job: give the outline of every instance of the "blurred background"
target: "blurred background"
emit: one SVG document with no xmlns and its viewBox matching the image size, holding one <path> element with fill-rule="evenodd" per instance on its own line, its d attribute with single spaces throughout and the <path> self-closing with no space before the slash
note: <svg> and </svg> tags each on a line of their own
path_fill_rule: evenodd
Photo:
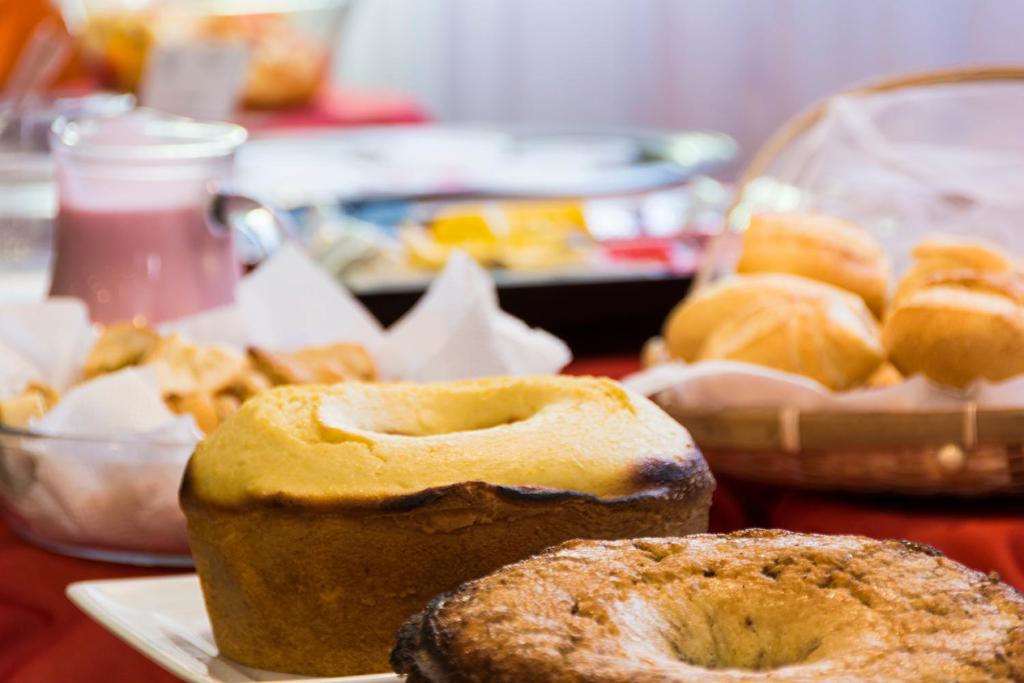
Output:
<svg viewBox="0 0 1024 683">
<path fill-rule="evenodd" d="M 790 115 L 811 102 L 848 85 L 885 74 L 976 64 L 1011 63 L 1024 58 L 1019 28 L 1024 20 L 1024 5 L 1016 0 L 832 0 L 820 3 L 803 0 L 559 0 L 363 0 L 354 6 L 338 36 L 329 77 L 336 83 L 385 88 L 409 94 L 438 120 L 715 129 L 731 134 L 740 144 L 741 160 Z M 31 33 L 30 28 L 56 9 L 46 0 L 0 0 L 0 75 L 6 75 Z M 141 0 L 72 0 L 68 6 L 140 7 Z M 82 75 L 80 64 L 66 70 L 65 78 Z"/>
<path fill-rule="evenodd" d="M 58 117 L 112 116 L 140 105 L 171 114 L 240 123 L 251 139 L 238 150 L 231 189 L 259 203 L 227 203 L 241 261 L 252 268 L 290 236 L 301 240 L 313 256 L 388 324 L 408 309 L 455 248 L 467 252 L 491 272 L 507 310 L 566 339 L 579 352 L 632 350 L 657 330 L 668 309 L 683 296 L 731 202 L 737 174 L 767 138 L 796 113 L 831 94 L 894 74 L 1024 61 L 1024 3 L 1013 0 L 559 0 L 0 0 L 0 181 L 7 183 L 7 222 L 0 238 L 0 301 L 45 294 L 50 280 L 51 230 L 58 200 L 46 143 L 49 126 Z"/>
<path fill-rule="evenodd" d="M 889 74 L 972 64 L 1015 63 L 1024 59 L 1019 27 L 1024 25 L 1024 4 L 1013 0 L 860 0 L 630 0 L 372 0 L 359 7 L 335 65 L 337 77 L 346 82 L 383 85 L 414 94 L 440 120 L 715 129 L 729 134 L 739 142 L 742 161 L 785 119 L 812 102 L 851 84 Z"/>
</svg>

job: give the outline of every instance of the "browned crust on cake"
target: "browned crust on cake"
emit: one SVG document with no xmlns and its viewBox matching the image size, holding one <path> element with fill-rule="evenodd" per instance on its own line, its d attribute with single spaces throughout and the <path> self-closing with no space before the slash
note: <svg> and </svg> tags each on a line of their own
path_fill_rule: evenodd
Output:
<svg viewBox="0 0 1024 683">
<path fill-rule="evenodd" d="M 576 492 L 496 486 L 482 482 L 467 482 L 370 503 L 346 501 L 325 505 L 273 498 L 237 507 L 214 506 L 192 496 L 187 476 L 182 488 L 182 503 L 189 525 L 189 535 L 215 638 L 222 653 L 244 664 L 264 669 L 314 675 L 351 675 L 385 670 L 398 627 L 435 595 L 570 538 L 626 538 L 638 535 L 677 535 L 705 530 L 714 480 L 701 457 L 671 466 L 637 465 L 636 481 L 653 482 L 636 494 L 608 500 Z"/>
<path fill-rule="evenodd" d="M 634 463 L 626 477 L 635 487 L 635 492 L 615 497 L 601 497 L 577 491 L 551 489 L 546 487 L 496 485 L 481 481 L 471 481 L 425 489 L 411 494 L 370 498 L 348 498 L 333 500 L 310 499 L 281 493 L 252 499 L 240 504 L 228 505 L 202 499 L 195 493 L 191 464 L 186 468 L 179 490 L 179 499 L 183 507 L 200 505 L 228 510 L 243 510 L 261 508 L 303 508 L 323 511 L 340 510 L 375 512 L 384 511 L 410 511 L 459 494 L 468 487 L 492 492 L 496 496 L 511 501 L 524 501 L 551 502 L 580 500 L 613 506 L 623 506 L 642 500 L 666 496 L 685 497 L 690 489 L 698 491 L 714 484 L 708 465 L 696 448 L 688 451 L 682 460 L 667 458 L 651 458 Z"/>
<path fill-rule="evenodd" d="M 876 541 L 860 537 L 826 537 L 756 529 L 725 535 L 695 535 L 685 539 L 635 539 L 631 541 L 571 541 L 438 596 L 402 626 L 390 660 L 395 671 L 408 676 L 407 683 L 501 683 L 521 680 L 525 670 L 534 682 L 588 681 L 592 683 L 754 680 L 761 678 L 749 670 L 689 667 L 688 673 L 630 667 L 630 650 L 624 645 L 621 654 L 609 661 L 607 649 L 595 648 L 594 655 L 570 633 L 577 606 L 587 599 L 603 600 L 602 607 L 630 595 L 629 580 L 623 578 L 613 589 L 604 579 L 622 567 L 660 568 L 664 559 L 710 539 L 763 541 L 766 545 L 809 537 L 822 544 L 841 543 L 862 549 L 845 563 L 842 556 L 821 555 L 833 562 L 816 579 L 817 590 L 862 590 L 857 599 L 869 609 L 882 610 L 887 605 L 870 604 L 884 598 L 886 592 L 863 591 L 857 584 L 868 580 L 857 561 L 875 556 L 895 563 L 914 562 L 935 568 L 935 594 L 925 594 L 926 603 L 908 605 L 921 612 L 920 628 L 924 638 L 936 638 L 935 652 L 920 651 L 921 658 L 950 656 L 941 647 L 951 647 L 969 673 L 965 679 L 950 671 L 936 679 L 936 667 L 915 672 L 910 659 L 879 677 L 878 671 L 865 671 L 863 680 L 894 680 L 893 675 L 902 680 L 986 680 L 1011 682 L 1024 680 L 1024 596 L 992 575 L 985 575 L 948 560 L 934 547 L 909 541 Z M 537 608 L 531 593 L 518 587 L 560 580 L 544 570 L 562 554 L 578 552 L 593 566 L 586 572 L 573 572 L 572 609 L 565 612 L 565 623 L 553 625 L 531 617 Z M 972 651 L 972 633 L 953 634 L 966 644 L 962 651 L 941 642 L 943 632 L 929 633 L 927 623 L 943 616 L 943 610 L 977 612 L 978 619 L 1006 617 L 1002 641 L 987 649 Z M 817 675 L 770 668 L 763 671 L 764 680 L 797 681 L 863 678 L 856 672 L 836 670 Z M 784 573 L 802 571 L 799 554 L 788 557 L 783 553 L 757 571 L 764 582 L 777 582 Z M 533 628 L 551 629 L 551 638 L 538 646 L 537 640 L 484 640 L 466 634 L 531 633 Z M 704 581 L 716 581 L 716 568 L 688 568 L 702 573 Z M 667 656 L 681 666 L 687 662 L 675 644 Z M 911 648 L 913 632 L 901 646 Z M 559 653 L 552 656 L 536 655 L 541 650 Z M 753 584 L 743 590 L 758 591 Z"/>
</svg>

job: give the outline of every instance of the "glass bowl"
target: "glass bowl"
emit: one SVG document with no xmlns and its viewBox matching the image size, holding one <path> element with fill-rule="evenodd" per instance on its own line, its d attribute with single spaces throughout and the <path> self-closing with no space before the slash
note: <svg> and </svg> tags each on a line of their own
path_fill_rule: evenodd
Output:
<svg viewBox="0 0 1024 683">
<path fill-rule="evenodd" d="M 138 92 L 150 50 L 163 44 L 221 41 L 244 43 L 249 59 L 242 98 L 244 107 L 255 109 L 280 109 L 305 105 L 316 95 L 328 72 L 339 32 L 354 0 L 192 0 L 186 3 L 163 0 L 83 0 L 84 18 L 78 31 L 82 54 L 85 62 L 104 86 L 130 92 Z"/>
<path fill-rule="evenodd" d="M 16 534 L 33 543 L 59 553 L 86 558 L 145 565 L 191 566 L 183 513 L 178 506 L 178 487 L 195 442 L 158 442 L 140 439 L 67 438 L 43 435 L 0 427 L 0 513 Z"/>
</svg>

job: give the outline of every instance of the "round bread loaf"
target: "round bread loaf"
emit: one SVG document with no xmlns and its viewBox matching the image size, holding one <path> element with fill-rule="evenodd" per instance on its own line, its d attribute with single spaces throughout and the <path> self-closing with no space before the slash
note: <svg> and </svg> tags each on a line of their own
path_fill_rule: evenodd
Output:
<svg viewBox="0 0 1024 683">
<path fill-rule="evenodd" d="M 920 373 L 939 383 L 962 388 L 979 379 L 999 381 L 1024 373 L 1024 310 L 1015 298 L 994 293 L 997 289 L 974 289 L 948 284 L 917 289 L 899 301 L 890 312 L 882 331 L 882 338 L 893 365 L 906 375 Z"/>
<path fill-rule="evenodd" d="M 882 247 L 872 236 L 853 223 L 833 216 L 811 213 L 781 213 L 777 214 L 754 214 L 743 237 L 742 253 L 737 264 L 737 272 L 744 273 L 770 272 L 795 274 L 831 284 L 859 295 L 878 318 L 885 310 L 890 274 L 889 259 Z"/>
<path fill-rule="evenodd" d="M 836 287 L 799 276 L 783 274 L 735 275 L 712 284 L 687 298 L 669 314 L 663 334 L 669 353 L 689 361 L 719 359 L 743 361 L 809 377 L 834 390 L 847 389 L 865 382 L 884 360 L 884 352 L 879 339 L 878 325 L 860 298 Z"/>
<path fill-rule="evenodd" d="M 403 627 L 391 659 L 396 672 L 408 675 L 408 683 L 550 683 L 563 682 L 614 683 L 748 681 L 1024 681 L 1024 598 L 1009 586 L 945 558 L 932 548 L 907 542 L 754 530 L 732 534 L 606 542 L 572 541 L 439 597 Z"/>
<path fill-rule="evenodd" d="M 1024 280 L 1011 260 L 996 249 L 979 242 L 946 236 L 934 236 L 921 242 L 913 251 L 914 264 L 900 282 L 882 331 L 882 338 L 893 365 L 906 375 L 920 373 L 939 383 L 963 388 L 980 379 L 999 381 L 1024 373 Z"/>
<path fill-rule="evenodd" d="M 331 386 L 282 387 L 252 398 L 198 447 L 187 468 L 181 492 L 193 552 L 216 642 L 222 653 L 245 664 L 269 670 L 318 675 L 347 675 L 384 671 L 397 627 L 436 594 L 567 539 L 675 535 L 705 530 L 714 481 L 686 431 L 651 402 L 606 379 L 533 376 L 423 385 L 347 383 Z"/>
</svg>

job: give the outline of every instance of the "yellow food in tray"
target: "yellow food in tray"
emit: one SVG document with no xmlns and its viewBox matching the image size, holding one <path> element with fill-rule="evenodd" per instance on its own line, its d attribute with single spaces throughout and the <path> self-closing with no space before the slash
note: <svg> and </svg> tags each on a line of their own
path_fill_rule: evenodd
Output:
<svg viewBox="0 0 1024 683">
<path fill-rule="evenodd" d="M 524 270 L 540 269 L 582 263 L 589 257 L 591 243 L 582 209 L 578 202 L 510 202 L 501 204 L 458 205 L 442 209 L 425 225 L 406 226 L 400 234 L 411 263 L 416 266 L 436 270 L 442 268 L 453 249 L 465 251 L 484 266 Z"/>
</svg>

